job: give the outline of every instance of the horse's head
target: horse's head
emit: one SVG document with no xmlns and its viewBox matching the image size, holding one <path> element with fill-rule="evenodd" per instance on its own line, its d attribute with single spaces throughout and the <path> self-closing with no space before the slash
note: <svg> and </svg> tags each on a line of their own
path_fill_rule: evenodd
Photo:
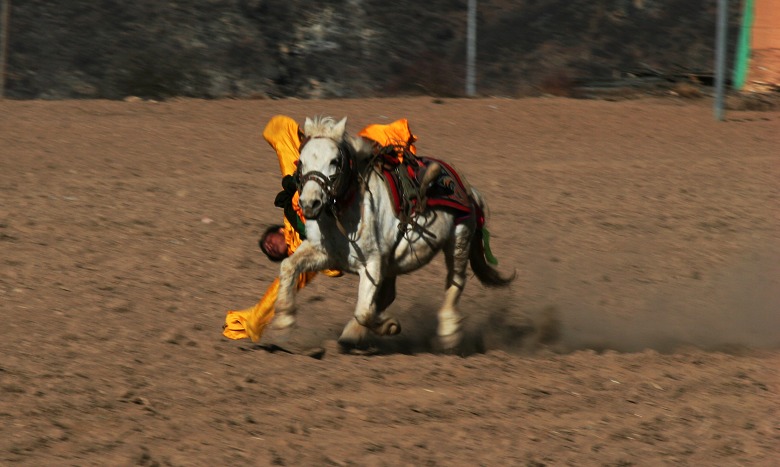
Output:
<svg viewBox="0 0 780 467">
<path fill-rule="evenodd" d="M 299 203 L 306 219 L 317 219 L 326 207 L 333 207 L 347 195 L 350 189 L 354 187 L 355 175 L 356 154 L 362 150 L 362 141 L 346 135 L 346 117 L 338 122 L 331 117 L 317 117 L 313 119 L 306 118 L 304 126 L 304 137 L 299 162 Z"/>
</svg>

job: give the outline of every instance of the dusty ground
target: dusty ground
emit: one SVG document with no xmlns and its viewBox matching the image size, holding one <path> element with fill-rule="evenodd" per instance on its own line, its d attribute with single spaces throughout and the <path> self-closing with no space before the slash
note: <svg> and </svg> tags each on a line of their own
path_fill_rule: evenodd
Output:
<svg viewBox="0 0 780 467">
<path fill-rule="evenodd" d="M 644 100 L 615 103 L 556 99 L 435 101 L 424 99 L 350 101 L 0 102 L 0 295 L 3 324 L 0 333 L 0 465 L 776 465 L 780 453 L 780 112 L 729 112 L 729 122 L 715 123 L 708 102 Z M 465 357 L 432 354 L 433 312 L 443 290 L 441 261 L 400 281 L 395 313 L 404 326 L 404 335 L 383 343 L 383 355 L 340 355 L 332 344 L 355 303 L 355 278 L 320 278 L 302 293 L 299 339 L 326 347 L 323 359 L 266 351 L 248 341 L 227 341 L 220 332 L 226 310 L 251 306 L 277 273 L 255 246 L 260 231 L 283 216 L 271 203 L 280 183 L 274 155 L 259 135 L 266 120 L 279 112 L 301 119 L 321 113 L 350 116 L 350 130 L 404 116 L 411 120 L 421 153 L 453 161 L 489 199 L 494 250 L 504 270 L 518 269 L 518 278 L 509 291 L 486 290 L 473 279 L 466 290 L 461 309 L 470 316 Z"/>
</svg>

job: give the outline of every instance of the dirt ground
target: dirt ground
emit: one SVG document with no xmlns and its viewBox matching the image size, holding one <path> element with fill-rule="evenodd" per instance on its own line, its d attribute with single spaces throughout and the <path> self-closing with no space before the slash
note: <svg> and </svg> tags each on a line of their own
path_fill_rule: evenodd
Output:
<svg viewBox="0 0 780 467">
<path fill-rule="evenodd" d="M 0 312 L 0 465 L 489 465 L 777 465 L 780 448 L 780 112 L 728 112 L 728 122 L 714 122 L 710 102 L 648 99 L 618 102 L 536 99 L 301 101 L 297 100 L 128 102 L 88 101 L 0 101 Z M 399 297 L 391 309 L 405 329 L 402 335 L 378 343 L 381 352 L 373 355 L 339 355 L 334 341 L 356 303 L 356 278 L 319 278 L 302 292 L 297 340 L 326 348 L 322 359 L 268 350 L 249 341 L 229 341 L 220 334 L 226 311 L 252 306 L 278 272 L 256 248 L 260 232 L 283 216 L 271 203 L 280 186 L 276 157 L 259 134 L 270 117 L 281 112 L 297 119 L 320 114 L 349 117 L 352 133 L 366 124 L 407 117 L 419 139 L 419 153 L 452 161 L 488 198 L 493 249 L 503 271 L 517 270 L 518 278 L 508 290 L 490 290 L 471 279 L 461 302 L 469 333 L 459 356 L 432 352 L 433 316 L 443 292 L 442 260 L 399 280 Z"/>
</svg>

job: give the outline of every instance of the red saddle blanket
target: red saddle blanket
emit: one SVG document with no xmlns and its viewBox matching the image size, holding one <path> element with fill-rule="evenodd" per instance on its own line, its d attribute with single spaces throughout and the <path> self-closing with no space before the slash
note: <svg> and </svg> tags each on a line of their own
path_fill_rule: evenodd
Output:
<svg viewBox="0 0 780 467">
<path fill-rule="evenodd" d="M 473 201 L 467 184 L 450 164 L 437 159 L 416 156 L 415 144 L 417 137 L 411 132 L 407 119 L 400 119 L 388 124 L 380 124 L 370 125 L 362 130 L 359 135 L 374 142 L 375 154 L 379 156 L 382 164 L 382 170 L 394 200 L 396 214 L 405 223 L 411 213 L 418 209 L 421 181 L 426 168 L 433 162 L 438 163 L 442 171 L 425 192 L 426 206 L 450 208 L 461 214 L 455 221 L 460 222 L 466 219 L 474 212 L 477 216 L 478 229 L 484 225 L 484 214 L 479 206 Z"/>
<path fill-rule="evenodd" d="M 412 209 L 416 209 L 419 200 L 401 191 L 404 184 L 401 184 L 399 171 L 406 171 L 413 184 L 413 188 L 419 192 L 421 179 L 426 168 L 434 161 L 441 166 L 441 172 L 426 191 L 426 206 L 451 208 L 462 215 L 455 222 L 460 222 L 476 211 L 478 216 L 478 223 L 481 228 L 483 217 L 479 208 L 473 201 L 467 184 L 452 166 L 445 162 L 437 159 L 422 157 L 414 157 L 414 162 L 400 164 L 393 167 L 383 167 L 383 172 L 393 198 L 397 215 L 402 212 L 406 201 L 412 203 Z"/>
</svg>

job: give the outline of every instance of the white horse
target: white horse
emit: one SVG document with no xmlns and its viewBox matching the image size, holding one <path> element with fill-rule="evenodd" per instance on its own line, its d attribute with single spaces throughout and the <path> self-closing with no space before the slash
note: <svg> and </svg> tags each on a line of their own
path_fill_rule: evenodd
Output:
<svg viewBox="0 0 780 467">
<path fill-rule="evenodd" d="M 294 325 L 296 318 L 296 280 L 302 272 L 336 269 L 357 274 L 359 278 L 358 298 L 353 318 L 345 327 L 339 339 L 341 347 L 348 349 L 364 344 L 369 330 L 379 335 L 393 335 L 400 332 L 400 325 L 395 319 L 385 316 L 384 311 L 395 300 L 395 276 L 411 272 L 425 265 L 440 251 L 444 252 L 448 272 L 444 302 L 438 312 L 437 334 L 440 344 L 446 349 L 454 349 L 462 339 L 461 316 L 456 307 L 466 282 L 466 269 L 469 262 L 478 279 L 487 286 L 507 286 L 515 277 L 504 277 L 486 262 L 482 231 L 477 225 L 485 207 L 481 196 L 475 189 L 468 187 L 472 213 L 459 220 L 451 209 L 430 207 L 417 214 L 411 223 L 404 225 L 395 213 L 395 206 L 386 182 L 372 156 L 372 145 L 363 139 L 345 134 L 346 118 L 338 121 L 330 117 L 318 117 L 313 119 L 307 118 L 304 125 L 304 139 L 299 162 L 299 202 L 306 220 L 306 239 L 293 254 L 280 264 L 280 286 L 272 328 L 283 335 Z"/>
</svg>

